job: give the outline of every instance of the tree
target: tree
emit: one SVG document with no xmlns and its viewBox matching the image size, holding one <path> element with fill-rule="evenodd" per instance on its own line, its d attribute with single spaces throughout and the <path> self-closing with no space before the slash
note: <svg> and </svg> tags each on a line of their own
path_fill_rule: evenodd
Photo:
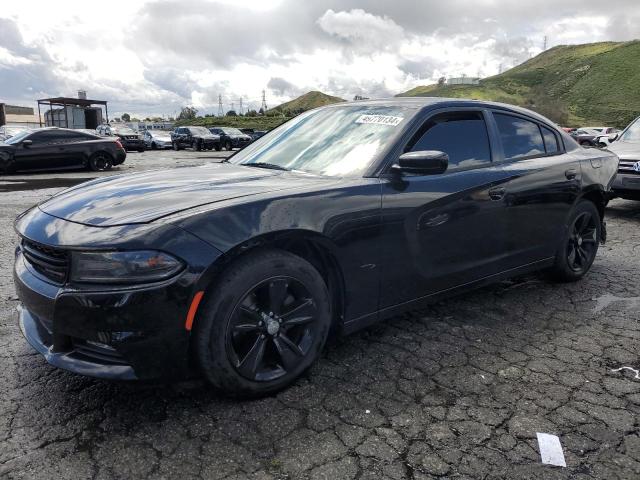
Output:
<svg viewBox="0 0 640 480">
<path fill-rule="evenodd" d="M 438 85 L 441 86 L 445 85 L 446 83 L 446 77 L 443 76 L 438 79 Z"/>
<path fill-rule="evenodd" d="M 237 112 L 234 110 L 229 110 L 228 112 L 227 110 L 226 116 L 230 117 L 234 117 L 237 116 Z"/>
<path fill-rule="evenodd" d="M 122 121 L 127 122 L 129 122 L 131 119 L 130 115 L 127 113 L 123 113 L 121 117 Z"/>
<path fill-rule="evenodd" d="M 258 116 L 258 112 L 257 111 L 252 109 L 253 110 L 248 110 L 245 116 L 250 117 L 254 117 Z"/>
<path fill-rule="evenodd" d="M 178 116 L 178 120 L 191 120 L 196 118 L 198 110 L 195 108 L 190 106 L 186 106 L 181 108 L 181 112 Z"/>
</svg>

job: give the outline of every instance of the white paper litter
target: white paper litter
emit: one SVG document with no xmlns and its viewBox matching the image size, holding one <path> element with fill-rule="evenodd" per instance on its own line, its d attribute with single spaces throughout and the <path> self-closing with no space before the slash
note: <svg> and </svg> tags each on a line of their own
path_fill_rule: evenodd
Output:
<svg viewBox="0 0 640 480">
<path fill-rule="evenodd" d="M 542 463 L 557 466 L 566 467 L 565 459 L 560 440 L 557 436 L 545 433 L 536 433 L 537 436 Z"/>
<path fill-rule="evenodd" d="M 616 369 L 612 369 L 611 372 L 615 373 L 620 372 L 624 370 L 627 370 L 632 372 L 635 374 L 634 379 L 636 379 L 640 380 L 640 370 L 635 369 L 631 367 L 625 366 Z"/>
</svg>

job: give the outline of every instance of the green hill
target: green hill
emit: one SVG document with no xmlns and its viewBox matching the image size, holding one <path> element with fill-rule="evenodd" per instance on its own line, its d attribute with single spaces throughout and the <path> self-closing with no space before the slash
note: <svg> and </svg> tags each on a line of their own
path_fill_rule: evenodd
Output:
<svg viewBox="0 0 640 480">
<path fill-rule="evenodd" d="M 533 109 L 564 125 L 574 126 L 603 124 L 623 127 L 640 114 L 640 40 L 622 43 L 610 42 L 555 47 L 501 74 L 481 80 L 480 85 L 465 85 L 441 86 L 435 85 L 419 86 L 397 96 L 432 96 L 491 100 L 514 104 Z"/>
<path fill-rule="evenodd" d="M 326 94 L 318 91 L 311 91 L 288 102 L 282 104 L 269 110 L 269 112 L 282 112 L 286 114 L 296 114 L 315 108 L 322 106 L 346 101 L 344 99 Z"/>
</svg>

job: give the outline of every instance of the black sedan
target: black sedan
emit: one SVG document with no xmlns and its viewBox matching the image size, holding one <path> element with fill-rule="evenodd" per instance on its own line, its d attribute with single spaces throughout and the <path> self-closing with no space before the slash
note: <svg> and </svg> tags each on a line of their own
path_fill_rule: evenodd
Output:
<svg viewBox="0 0 640 480">
<path fill-rule="evenodd" d="M 297 116 L 222 163 L 99 179 L 66 191 L 23 213 L 14 225 L 21 238 L 15 260 L 15 283 L 20 301 L 19 323 L 29 343 L 54 366 L 91 376 L 114 379 L 180 378 L 197 372 L 222 391 L 243 395 L 263 395 L 288 386 L 317 359 L 330 331 L 352 332 L 385 318 L 453 294 L 519 274 L 545 269 L 562 281 L 577 281 L 589 271 L 605 233 L 603 217 L 618 158 L 606 150 L 582 149 L 550 121 L 528 110 L 485 102 L 437 99 L 394 99 L 327 106 Z"/>
<path fill-rule="evenodd" d="M 218 151 L 221 150 L 221 145 L 220 136 L 212 134 L 206 127 L 198 126 L 186 126 L 184 127 L 177 127 L 171 134 L 171 139 L 174 150 L 179 150 L 183 148 L 191 148 L 196 151 L 205 150 L 210 150 L 214 149 Z"/>
<path fill-rule="evenodd" d="M 252 142 L 252 137 L 236 128 L 228 127 L 211 127 L 209 130 L 214 134 L 220 136 L 221 143 L 227 151 L 235 148 L 243 148 Z"/>
<path fill-rule="evenodd" d="M 52 127 L 40 129 L 24 131 L 0 143 L 0 172 L 6 173 L 29 170 L 51 170 L 80 168 L 85 167 L 95 171 L 106 170 L 125 161 L 126 153 L 122 145 L 117 139 L 105 138 L 75 130 Z"/>
</svg>

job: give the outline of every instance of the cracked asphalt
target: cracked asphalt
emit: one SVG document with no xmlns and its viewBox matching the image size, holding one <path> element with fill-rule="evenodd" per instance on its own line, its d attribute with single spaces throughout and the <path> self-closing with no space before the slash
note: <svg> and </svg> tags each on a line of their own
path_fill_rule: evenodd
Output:
<svg viewBox="0 0 640 480">
<path fill-rule="evenodd" d="M 638 346 L 640 339 L 640 202 L 614 200 L 607 209 L 609 241 L 601 248 L 590 275 L 576 284 L 550 284 L 541 276 L 520 277 L 395 318 L 351 336 L 331 340 L 319 362 L 291 388 L 275 396 L 251 402 L 223 399 L 198 381 L 169 385 L 112 383 L 85 378 L 51 368 L 24 341 L 15 322 L 16 299 L 11 274 L 16 237 L 11 227 L 15 215 L 68 185 L 96 174 L 74 172 L 0 177 L 0 477 L 11 479 L 353 479 L 504 478 L 533 479 L 640 479 L 640 383 Z M 225 153 L 131 153 L 120 172 L 215 161 Z M 535 432 L 559 435 L 568 467 L 542 465 Z"/>
</svg>

